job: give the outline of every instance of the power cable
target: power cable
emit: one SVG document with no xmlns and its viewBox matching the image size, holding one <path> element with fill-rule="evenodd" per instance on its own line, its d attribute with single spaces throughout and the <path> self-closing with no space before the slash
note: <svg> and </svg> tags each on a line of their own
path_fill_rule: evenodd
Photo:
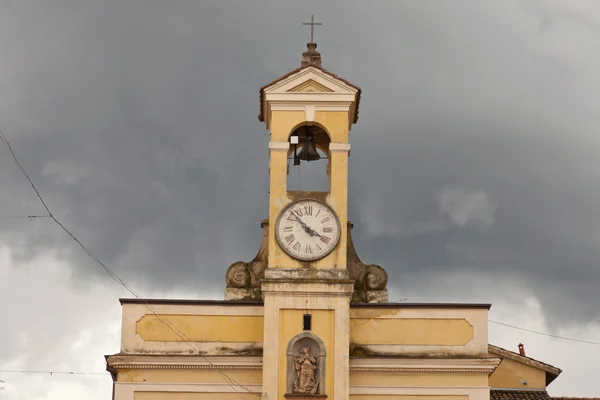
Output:
<svg viewBox="0 0 600 400">
<path fill-rule="evenodd" d="M 0 370 L 0 373 L 23 373 L 38 374 L 61 375 L 99 375 L 110 376 L 109 372 L 88 372 L 66 371 L 54 371 L 32 370 Z"/>
<path fill-rule="evenodd" d="M 30 177 L 27 173 L 13 150 L 11 145 L 0 128 L 0 139 L 7 145 L 12 156 L 15 162 L 30 184 L 46 211 L 48 216 L 66 233 L 71 237 L 92 260 L 102 267 L 105 272 L 115 281 L 121 285 L 140 301 L 144 304 L 146 308 L 152 312 L 158 320 L 166 326 L 214 369 L 218 372 L 225 381 L 231 387 L 241 400 L 245 400 L 236 389 L 234 384 L 254 395 L 261 396 L 258 394 L 254 394 L 251 390 L 232 379 L 222 371 L 207 358 L 203 356 L 199 350 L 192 345 L 183 333 L 167 320 L 161 317 L 156 310 L 131 287 L 109 268 L 98 258 L 72 233 L 55 217 L 46 203 Z"/>
<path fill-rule="evenodd" d="M 555 338 L 565 340 L 583 343 L 596 345 L 600 345 L 600 342 L 596 342 L 590 341 L 571 338 L 551 334 L 528 329 L 496 321 L 492 320 L 488 320 L 489 322 L 519 330 L 546 336 Z"/>
<path fill-rule="evenodd" d="M 48 215 L 32 215 L 26 216 L 0 215 L 0 219 L 26 219 L 45 218 L 50 218 L 50 216 Z"/>
</svg>

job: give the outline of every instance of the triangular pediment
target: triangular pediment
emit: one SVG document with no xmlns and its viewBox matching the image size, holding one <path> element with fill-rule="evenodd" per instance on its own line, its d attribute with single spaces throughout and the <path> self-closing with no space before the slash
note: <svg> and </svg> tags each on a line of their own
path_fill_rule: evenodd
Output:
<svg viewBox="0 0 600 400">
<path fill-rule="evenodd" d="M 334 91 L 325 86 L 311 79 L 310 79 L 288 90 L 288 92 L 299 92 L 303 93 L 316 92 L 332 92 Z"/>
<path fill-rule="evenodd" d="M 357 93 L 360 89 L 335 75 L 328 72 L 323 69 L 312 66 L 308 66 L 297 70 L 274 81 L 261 89 L 266 93 L 310 93 L 342 93 L 353 94 Z"/>
</svg>

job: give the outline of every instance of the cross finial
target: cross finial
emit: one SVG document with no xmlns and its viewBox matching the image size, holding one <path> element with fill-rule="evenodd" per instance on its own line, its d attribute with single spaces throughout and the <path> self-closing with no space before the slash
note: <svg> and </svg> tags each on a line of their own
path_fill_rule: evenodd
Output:
<svg viewBox="0 0 600 400">
<path fill-rule="evenodd" d="M 314 26 L 318 25 L 322 27 L 322 23 L 315 23 L 314 20 L 314 15 L 311 15 L 311 22 L 309 23 L 303 23 L 303 25 L 309 25 L 311 30 L 311 43 L 314 42 Z"/>
</svg>

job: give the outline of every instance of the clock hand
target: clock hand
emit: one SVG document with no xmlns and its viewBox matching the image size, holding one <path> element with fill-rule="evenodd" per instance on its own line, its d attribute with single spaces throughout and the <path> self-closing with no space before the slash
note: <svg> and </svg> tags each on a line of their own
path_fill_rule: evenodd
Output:
<svg viewBox="0 0 600 400">
<path fill-rule="evenodd" d="M 298 223 L 299 222 L 305 231 L 307 233 L 312 236 L 315 236 L 322 237 L 318 232 L 311 228 L 306 225 L 296 214 L 292 213 L 292 214 Z"/>
<path fill-rule="evenodd" d="M 294 217 L 301 225 L 307 233 L 311 234 L 311 236 L 315 236 L 310 232 L 312 232 L 316 233 L 301 220 L 296 214 L 292 213 L 292 214 Z"/>
<path fill-rule="evenodd" d="M 312 236 L 317 236 L 321 237 L 321 235 L 316 231 L 309 227 L 308 226 L 309 234 Z"/>
</svg>

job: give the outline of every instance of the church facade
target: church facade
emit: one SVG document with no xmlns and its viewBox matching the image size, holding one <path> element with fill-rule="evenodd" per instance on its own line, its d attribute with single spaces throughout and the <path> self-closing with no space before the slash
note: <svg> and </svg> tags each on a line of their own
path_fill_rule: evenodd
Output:
<svg viewBox="0 0 600 400">
<path fill-rule="evenodd" d="M 254 260 L 234 263 L 227 269 L 224 301 L 123 299 L 121 352 L 106 357 L 107 367 L 114 379 L 114 400 L 296 399 L 364 400 L 368 399 L 439 400 L 485 400 L 523 391 L 547 399 L 546 387 L 561 371 L 532 359 L 488 344 L 488 304 L 429 304 L 389 303 L 387 291 L 388 275 L 382 266 L 362 262 L 352 242 L 352 224 L 348 215 L 348 159 L 350 152 L 349 131 L 358 120 L 362 89 L 323 68 L 315 43 L 310 42 L 299 67 L 260 89 L 260 118 L 271 135 L 264 151 L 269 154 L 269 217 L 262 222 L 263 241 Z M 326 192 L 290 191 L 286 182 L 291 167 L 322 158 L 326 159 L 329 188 Z"/>
</svg>

